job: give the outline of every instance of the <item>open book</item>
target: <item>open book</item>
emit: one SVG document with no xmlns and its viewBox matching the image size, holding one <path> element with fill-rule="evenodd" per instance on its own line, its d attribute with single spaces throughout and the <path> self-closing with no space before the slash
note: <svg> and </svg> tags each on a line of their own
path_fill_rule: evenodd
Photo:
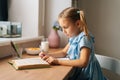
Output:
<svg viewBox="0 0 120 80">
<path fill-rule="evenodd" d="M 50 67 L 50 64 L 45 61 L 39 57 L 37 58 L 31 58 L 19 59 L 13 60 L 9 62 L 9 63 L 13 65 L 14 68 L 15 66 L 15 69 L 24 69 L 37 68 L 43 68 Z"/>
<path fill-rule="evenodd" d="M 45 61 L 39 57 L 35 57 L 37 58 L 32 58 L 18 59 L 10 61 L 9 60 L 10 65 L 11 63 L 13 67 L 16 67 L 14 68 L 18 70 L 19 69 L 24 69 L 37 68 L 46 68 L 50 67 L 50 64 Z M 57 58 L 60 60 L 69 60 L 69 58 Z"/>
</svg>

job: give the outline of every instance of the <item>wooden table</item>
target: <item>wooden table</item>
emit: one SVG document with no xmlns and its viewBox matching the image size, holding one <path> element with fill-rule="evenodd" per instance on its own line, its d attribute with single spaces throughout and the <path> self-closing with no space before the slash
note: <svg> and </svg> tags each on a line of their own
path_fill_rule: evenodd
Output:
<svg viewBox="0 0 120 80">
<path fill-rule="evenodd" d="M 0 80 L 64 80 L 65 77 L 69 72 L 72 68 L 73 67 L 63 66 L 58 65 L 56 66 L 52 66 L 52 64 L 50 68 L 41 68 L 33 69 L 19 70 L 15 70 L 8 62 L 11 58 L 10 56 L 9 58 L 5 58 L 0 60 Z M 24 54 L 23 58 L 24 57 L 36 57 L 36 56 Z"/>
</svg>

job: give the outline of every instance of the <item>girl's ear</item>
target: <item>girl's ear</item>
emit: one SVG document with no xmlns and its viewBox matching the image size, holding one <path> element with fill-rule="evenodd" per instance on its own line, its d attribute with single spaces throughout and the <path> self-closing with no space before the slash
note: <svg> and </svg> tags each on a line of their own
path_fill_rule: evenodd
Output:
<svg viewBox="0 0 120 80">
<path fill-rule="evenodd" d="M 81 23 L 81 21 L 79 20 L 76 21 L 76 26 L 79 27 L 80 27 Z"/>
</svg>

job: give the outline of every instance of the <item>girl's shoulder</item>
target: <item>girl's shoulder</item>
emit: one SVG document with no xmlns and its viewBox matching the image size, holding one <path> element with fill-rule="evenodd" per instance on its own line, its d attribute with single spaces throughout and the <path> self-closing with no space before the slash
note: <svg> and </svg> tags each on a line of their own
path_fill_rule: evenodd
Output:
<svg viewBox="0 0 120 80">
<path fill-rule="evenodd" d="M 86 33 L 82 32 L 80 33 L 78 38 L 80 39 L 84 38 L 89 40 L 92 40 L 94 43 L 94 37 L 92 33 L 90 31 L 88 35 L 89 35 L 90 39 L 88 39 L 88 37 L 84 34 Z"/>
<path fill-rule="evenodd" d="M 80 39 L 82 37 L 87 37 L 84 32 L 82 32 L 78 35 Z M 94 37 L 92 33 L 90 31 L 88 35 L 91 37 L 89 38 Z"/>
</svg>

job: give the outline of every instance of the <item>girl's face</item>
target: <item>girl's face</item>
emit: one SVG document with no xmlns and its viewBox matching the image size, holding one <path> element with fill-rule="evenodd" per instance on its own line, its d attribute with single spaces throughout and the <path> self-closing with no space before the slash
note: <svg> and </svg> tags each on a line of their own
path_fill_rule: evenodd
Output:
<svg viewBox="0 0 120 80">
<path fill-rule="evenodd" d="M 63 18 L 61 18 L 58 20 L 60 25 L 61 26 L 64 33 L 68 38 L 75 36 L 77 36 L 80 32 L 80 21 L 78 20 L 74 23 L 69 20 L 70 19 Z"/>
</svg>

